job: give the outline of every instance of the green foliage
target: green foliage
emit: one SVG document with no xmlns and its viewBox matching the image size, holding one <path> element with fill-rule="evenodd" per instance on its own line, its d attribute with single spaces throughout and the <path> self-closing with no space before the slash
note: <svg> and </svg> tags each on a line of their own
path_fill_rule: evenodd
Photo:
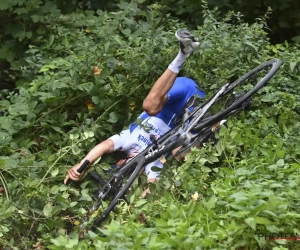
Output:
<svg viewBox="0 0 300 250">
<path fill-rule="evenodd" d="M 298 246 L 291 241 L 269 241 L 258 235 L 262 232 L 298 234 L 299 214 L 298 200 L 299 186 L 299 103 L 299 90 L 300 53 L 298 47 L 287 43 L 275 45 L 269 43 L 264 27 L 265 19 L 251 25 L 244 23 L 238 14 L 230 13 L 223 19 L 203 5 L 204 24 L 195 30 L 201 41 L 201 48 L 186 62 L 182 73 L 197 80 L 208 96 L 223 84 L 271 58 L 278 57 L 283 61 L 283 66 L 267 87 L 260 91 L 250 111 L 230 119 L 228 128 L 221 128 L 218 144 L 214 147 L 209 144 L 200 149 L 193 149 L 183 163 L 168 161 L 159 182 L 151 185 L 152 194 L 145 199 L 138 198 L 145 185 L 143 180 L 134 184 L 130 206 L 121 203 L 116 213 L 112 213 L 105 226 L 96 232 L 88 231 L 83 239 L 78 238 L 78 223 L 85 215 L 91 203 L 94 187 L 87 178 L 78 183 L 67 186 L 62 183 L 68 167 L 76 163 L 98 142 L 127 126 L 140 111 L 141 103 L 155 80 L 177 53 L 178 47 L 173 35 L 175 30 L 183 25 L 164 16 L 158 4 L 146 9 L 141 8 L 139 4 L 121 2 L 115 13 L 103 12 L 81 11 L 60 15 L 59 22 L 49 24 L 48 36 L 28 49 L 22 70 L 22 84 L 13 92 L 2 91 L 0 105 L 0 133 L 1 147 L 0 168 L 1 206 L 0 247 L 6 249 L 156 249 L 294 249 Z M 141 210 L 145 212 L 147 219 L 144 224 L 139 222 Z M 98 164 L 97 169 L 106 169 L 105 164 Z"/>
<path fill-rule="evenodd" d="M 288 0 L 264 0 L 260 1 L 234 0 L 210 0 L 206 1 L 211 9 L 217 8 L 224 16 L 228 12 L 233 11 L 241 13 L 245 22 L 253 24 L 256 19 L 264 16 L 266 12 L 272 12 L 272 13 L 267 21 L 268 25 L 268 29 L 266 29 L 269 33 L 268 35 L 274 43 L 284 42 L 286 40 L 291 40 L 294 42 L 299 43 L 299 18 L 300 18 L 299 14 L 300 4 L 298 1 Z M 201 25 L 204 20 L 202 15 L 199 15 L 203 10 L 200 0 L 161 0 L 159 2 L 163 7 L 164 11 L 171 14 L 173 17 L 178 18 L 188 24 L 194 26 Z M 159 1 L 146 0 L 147 4 L 158 2 Z M 236 20 L 232 19 L 233 24 Z"/>
<path fill-rule="evenodd" d="M 20 78 L 13 71 L 19 71 L 19 68 L 24 64 L 24 60 L 21 59 L 25 50 L 26 50 L 31 41 L 42 41 L 44 35 L 50 30 L 51 24 L 53 22 L 61 15 L 61 11 L 55 2 L 37 0 L 25 1 L 14 1 L 2 0 L 0 8 L 0 26 L 2 31 L 0 37 L 1 41 L 0 56 L 0 65 L 5 67 L 3 72 L 1 72 L 2 80 L 6 78 L 10 78 L 17 81 Z M 5 66 L 8 63 L 10 67 Z"/>
<path fill-rule="evenodd" d="M 79 14 L 84 10 L 87 12 L 106 10 L 113 12 L 117 12 L 123 6 L 127 7 L 127 1 L 121 0 L 113 0 L 109 1 L 99 0 L 76 0 L 66 1 L 56 0 L 54 1 L 44 0 L 12 1 L 6 0 L 2 0 L 0 8 L 0 26 L 1 32 L 0 65 L 2 69 L 0 73 L 0 89 L 13 89 L 16 85 L 21 86 L 24 82 L 24 75 L 21 75 L 20 68 L 27 67 L 27 63 L 24 59 L 24 54 L 30 45 L 39 47 L 43 44 L 47 43 L 51 45 L 55 38 L 53 32 L 57 25 L 73 25 L 72 20 L 65 18 L 65 14 L 75 13 Z M 268 25 L 267 31 L 268 31 L 273 43 L 278 43 L 287 40 L 299 43 L 299 2 L 290 0 L 280 0 L 272 1 L 266 0 L 258 2 L 257 1 L 251 2 L 243 0 L 236 1 L 224 0 L 210 0 L 207 1 L 210 8 L 218 8 L 223 15 L 232 10 L 242 13 L 245 22 L 253 23 L 255 19 L 263 17 L 267 11 L 270 15 L 267 21 Z M 147 6 L 150 5 L 160 10 L 162 15 L 169 19 L 178 19 L 192 27 L 196 27 L 203 24 L 204 18 L 199 13 L 203 11 L 201 1 L 195 0 L 176 1 L 172 0 L 155 1 L 151 0 L 138 0 L 133 3 L 147 13 Z M 85 28 L 84 20 L 75 21 L 78 27 Z M 235 18 L 230 21 L 235 24 Z M 140 15 L 139 20 L 144 19 Z M 85 15 L 81 13 L 81 18 Z M 25 79 L 29 81 L 33 79 Z"/>
</svg>

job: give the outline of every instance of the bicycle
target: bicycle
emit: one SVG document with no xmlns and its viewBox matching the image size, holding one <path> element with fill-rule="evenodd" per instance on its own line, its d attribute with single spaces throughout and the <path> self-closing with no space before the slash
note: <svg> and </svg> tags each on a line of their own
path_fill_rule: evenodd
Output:
<svg viewBox="0 0 300 250">
<path fill-rule="evenodd" d="M 264 63 L 255 68 L 236 80 L 232 84 L 227 83 L 221 87 L 218 91 L 202 104 L 198 104 L 196 97 L 190 98 L 178 119 L 175 123 L 176 126 L 158 139 L 151 137 L 152 144 L 113 173 L 107 181 L 103 181 L 99 176 L 95 175 L 93 177 L 104 185 L 96 193 L 96 200 L 88 213 L 87 218 L 81 225 L 81 229 L 84 228 L 85 224 L 91 213 L 99 209 L 101 202 L 111 197 L 111 201 L 98 218 L 93 221 L 92 229 L 94 229 L 104 221 L 112 210 L 117 206 L 118 202 L 122 199 L 129 203 L 126 197 L 126 193 L 140 173 L 143 167 L 164 155 L 171 152 L 176 148 L 180 147 L 175 156 L 185 154 L 191 147 L 200 145 L 211 132 L 213 126 L 219 121 L 243 110 L 252 102 L 252 96 L 270 80 L 278 70 L 281 64 L 280 60 L 275 58 Z M 90 161 L 85 161 L 77 171 L 80 173 L 89 165 Z M 236 92 L 237 87 L 242 87 L 242 92 Z"/>
</svg>

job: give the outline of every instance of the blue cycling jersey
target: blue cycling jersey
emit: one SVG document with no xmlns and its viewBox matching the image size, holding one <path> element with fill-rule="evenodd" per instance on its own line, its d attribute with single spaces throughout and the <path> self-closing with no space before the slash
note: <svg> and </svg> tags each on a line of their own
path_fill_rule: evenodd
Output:
<svg viewBox="0 0 300 250">
<path fill-rule="evenodd" d="M 204 92 L 200 90 L 196 82 L 189 78 L 185 77 L 177 77 L 174 84 L 170 90 L 167 94 L 167 102 L 163 108 L 155 117 L 160 119 L 171 128 L 175 127 L 174 120 L 177 116 L 182 110 L 184 106 L 190 97 L 198 94 L 200 98 L 204 98 L 205 94 Z M 144 120 L 148 120 L 150 117 L 145 111 L 137 118 Z M 132 123 L 130 128 L 131 132 L 137 125 L 136 123 Z"/>
</svg>

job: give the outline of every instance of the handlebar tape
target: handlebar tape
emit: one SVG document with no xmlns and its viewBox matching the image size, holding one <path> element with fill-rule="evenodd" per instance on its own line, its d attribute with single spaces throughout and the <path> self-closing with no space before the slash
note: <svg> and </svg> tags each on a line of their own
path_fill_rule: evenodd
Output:
<svg viewBox="0 0 300 250">
<path fill-rule="evenodd" d="M 90 161 L 89 160 L 85 160 L 84 162 L 77 170 L 78 173 L 82 173 L 85 169 L 90 163 Z"/>
</svg>

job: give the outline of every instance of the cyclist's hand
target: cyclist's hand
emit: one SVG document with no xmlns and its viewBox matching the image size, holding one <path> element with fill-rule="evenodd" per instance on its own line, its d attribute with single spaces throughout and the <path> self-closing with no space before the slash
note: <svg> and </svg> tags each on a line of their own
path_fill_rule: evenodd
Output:
<svg viewBox="0 0 300 250">
<path fill-rule="evenodd" d="M 83 175 L 84 174 L 84 170 L 82 173 L 78 173 L 77 170 L 78 168 L 79 170 L 80 164 L 76 164 L 76 165 L 69 169 L 65 179 L 64 182 L 64 184 L 67 184 L 68 180 L 70 179 L 74 181 L 79 181 Z"/>
</svg>

